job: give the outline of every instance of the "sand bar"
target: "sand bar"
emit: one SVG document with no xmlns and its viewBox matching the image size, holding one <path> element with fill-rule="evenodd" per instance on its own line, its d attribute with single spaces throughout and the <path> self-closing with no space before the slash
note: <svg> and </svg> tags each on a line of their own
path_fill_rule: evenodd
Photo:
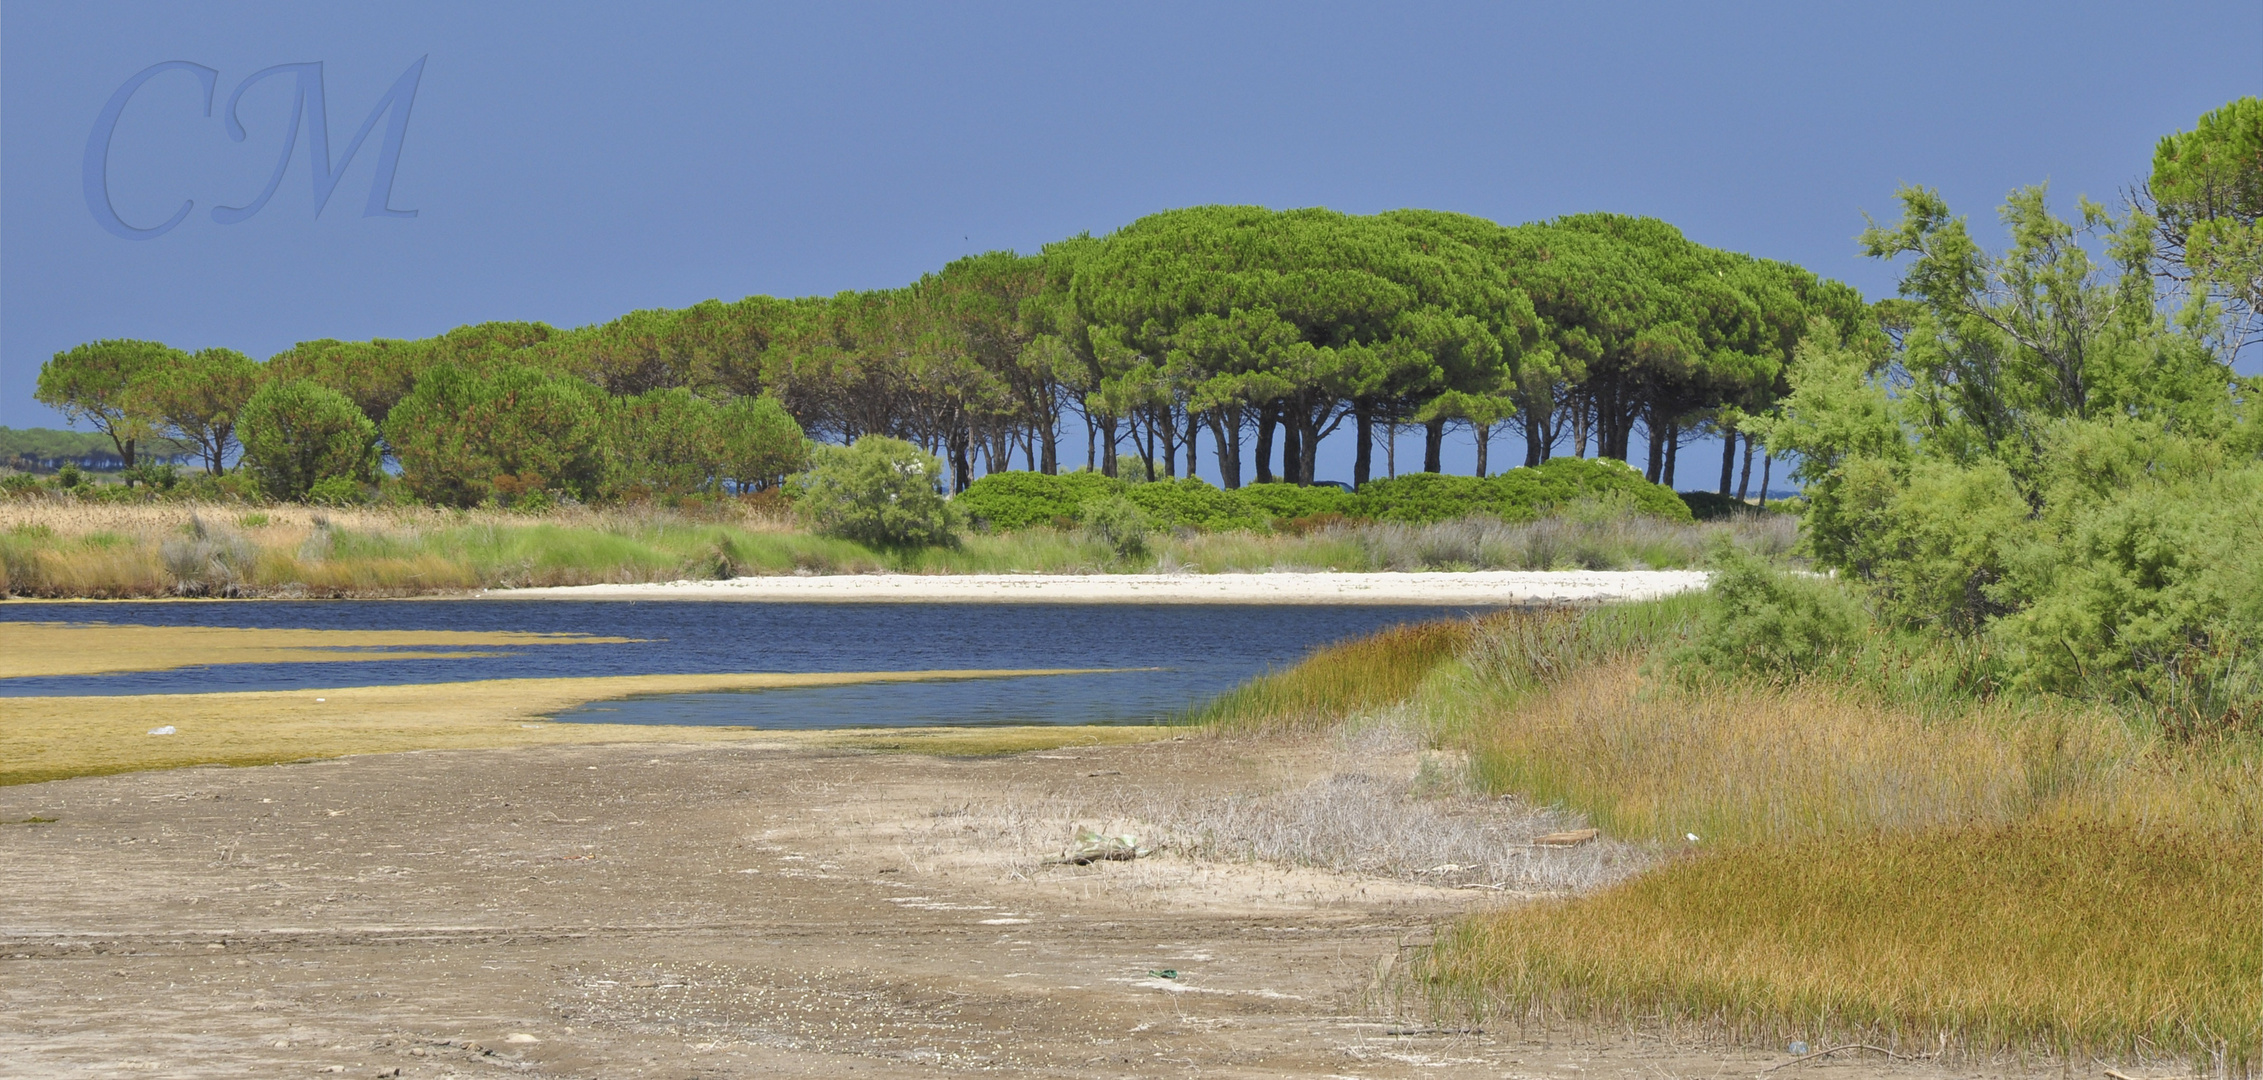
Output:
<svg viewBox="0 0 2263 1080">
<path fill-rule="evenodd" d="M 1708 577 L 1701 571 L 1491 571 L 1487 572 L 1355 573 L 1090 574 L 919 575 L 905 574 L 776 576 L 644 584 L 617 584 L 482 591 L 479 598 L 506 599 L 785 601 L 799 602 L 1293 604 L 1385 604 L 1512 605 L 1598 602 L 1645 599 L 1703 588 Z"/>
</svg>

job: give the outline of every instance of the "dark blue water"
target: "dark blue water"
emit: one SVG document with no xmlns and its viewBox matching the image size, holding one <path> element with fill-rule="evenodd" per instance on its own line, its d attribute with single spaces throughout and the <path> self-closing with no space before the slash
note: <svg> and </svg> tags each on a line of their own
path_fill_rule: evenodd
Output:
<svg viewBox="0 0 2263 1080">
<path fill-rule="evenodd" d="M 0 696 L 166 693 L 317 688 L 504 678 L 736 672 L 815 672 L 1062 668 L 1152 669 L 1107 674 L 928 682 L 663 696 L 594 703 L 558 718 L 602 722 L 741 725 L 784 728 L 1021 723 L 1134 723 L 1166 718 L 1256 674 L 1293 663 L 1316 648 L 1399 624 L 1465 616 L 1476 609 L 1420 606 L 703 603 L 702 602 L 324 601 L 103 604 L 0 603 L 0 620 L 312 629 L 532 631 L 641 638 L 634 644 L 473 647 L 507 654 L 483 658 L 223 665 L 152 672 L 0 679 Z"/>
</svg>

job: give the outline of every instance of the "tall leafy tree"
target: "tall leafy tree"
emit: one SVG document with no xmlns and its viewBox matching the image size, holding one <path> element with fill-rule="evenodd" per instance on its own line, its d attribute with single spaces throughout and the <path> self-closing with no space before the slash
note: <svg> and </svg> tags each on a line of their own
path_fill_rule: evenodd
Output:
<svg viewBox="0 0 2263 1080">
<path fill-rule="evenodd" d="M 593 498 L 605 488 L 608 466 L 607 418 L 612 402 L 586 381 L 504 363 L 483 374 L 450 364 L 430 369 L 388 416 L 385 429 L 406 483 L 419 498 L 441 505 L 469 506 L 537 491 L 558 491 L 580 498 Z"/>
<path fill-rule="evenodd" d="M 366 483 L 375 479 L 378 462 L 377 430 L 347 396 L 308 380 L 284 379 L 267 382 L 248 399 L 238 420 L 246 463 L 267 495 L 284 499 L 303 499 L 317 483 L 338 477 Z"/>
<path fill-rule="evenodd" d="M 2151 219 L 2160 273 L 2186 289 L 2192 299 L 2216 305 L 2221 322 L 2217 345 L 2228 358 L 2263 336 L 2263 99 L 2247 95 L 2201 117 L 2193 130 L 2165 136 L 2156 147 L 2151 174 L 2137 201 Z M 2206 322 L 2209 312 L 2195 313 Z"/>
<path fill-rule="evenodd" d="M 161 432 L 196 447 L 204 458 L 206 470 L 215 475 L 224 472 L 227 460 L 237 443 L 235 429 L 242 410 L 257 389 L 261 375 L 261 366 L 240 352 L 224 348 L 209 348 L 184 356 L 179 363 L 155 366 L 143 372 L 130 386 L 135 408 L 147 415 Z"/>
<path fill-rule="evenodd" d="M 61 411 L 71 423 L 84 421 L 111 440 L 126 468 L 135 466 L 137 442 L 155 433 L 156 420 L 137 400 L 133 387 L 146 376 L 187 362 L 186 353 L 161 343 L 129 339 L 112 339 L 86 343 L 58 353 L 41 368 L 34 394 L 35 399 Z"/>
</svg>

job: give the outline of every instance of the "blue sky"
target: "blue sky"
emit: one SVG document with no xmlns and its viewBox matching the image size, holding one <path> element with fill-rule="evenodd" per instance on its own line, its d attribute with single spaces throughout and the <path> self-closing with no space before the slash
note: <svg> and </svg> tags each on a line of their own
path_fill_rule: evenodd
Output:
<svg viewBox="0 0 2263 1080">
<path fill-rule="evenodd" d="M 2239 94 L 2263 92 L 2263 5 L 1158 5 L 606 5 L 171 5 L 8 2 L 0 6 L 0 425 L 58 424 L 30 395 L 38 367 L 53 352 L 96 337 L 137 337 L 269 355 L 305 338 L 417 337 L 492 318 L 583 325 L 639 308 L 900 285 L 958 255 L 1107 231 L 1159 209 L 1217 201 L 1364 212 L 1419 205 L 1515 222 L 1591 210 L 1657 215 L 1704 243 L 1795 262 L 1885 296 L 1895 274 L 1855 253 L 1863 210 L 1891 217 L 1898 182 L 1930 184 L 1981 223 L 2011 187 L 2048 180 L 2061 199 L 2110 196 L 2145 171 L 2153 141 Z M 279 64 L 322 61 L 334 157 L 388 87 L 425 57 L 388 204 L 416 217 L 365 217 L 384 125 L 351 161 L 318 217 L 305 130 L 273 200 L 246 221 L 215 224 L 210 207 L 245 205 L 274 171 L 292 101 L 289 75 L 260 82 L 242 95 L 243 143 L 227 136 L 227 99 L 249 74 Z M 127 103 L 110 144 L 106 195 L 125 221 L 146 228 L 194 201 L 181 225 L 155 240 L 123 240 L 100 227 L 84 193 L 82 159 L 103 104 L 136 72 L 172 59 L 216 69 L 212 116 L 190 71 L 159 74 Z M 1348 473 L 1349 440 L 1337 438 L 1322 473 Z"/>
</svg>

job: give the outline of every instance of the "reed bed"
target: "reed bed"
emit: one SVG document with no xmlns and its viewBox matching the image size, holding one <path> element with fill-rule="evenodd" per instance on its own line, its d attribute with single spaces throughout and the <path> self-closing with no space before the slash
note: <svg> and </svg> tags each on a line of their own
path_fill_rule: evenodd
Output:
<svg viewBox="0 0 2263 1080">
<path fill-rule="evenodd" d="M 1595 609 L 1508 613 L 1479 620 L 1400 629 L 1334 649 L 1226 695 L 1198 716 L 1219 729 L 1353 729 L 1378 713 L 1408 717 L 1438 750 L 1462 755 L 1475 788 L 1587 822 L 1658 860 L 1653 872 L 1577 899 L 1494 909 L 1450 925 L 1414 969 L 1417 987 L 1434 1008 L 1513 1019 L 1692 1025 L 1745 1041 L 1869 1042 L 1912 1054 L 2028 1052 L 2166 1060 L 2249 1074 L 2263 1051 L 2263 741 L 2243 736 L 2184 742 L 2103 708 L 2058 699 L 2008 696 L 1929 677 L 1919 694 L 1856 670 L 1775 686 L 1687 676 L 1671 666 L 1705 600 L 1697 596 Z"/>
<path fill-rule="evenodd" d="M 1321 731 L 1413 697 L 1423 681 L 1467 646 L 1477 631 L 1476 621 L 1451 621 L 1397 626 L 1357 640 L 1321 649 L 1297 665 L 1254 678 L 1191 711 L 1185 721 L 1229 733 L 1277 733 Z"/>
<path fill-rule="evenodd" d="M 2196 1066 L 2220 1075 L 2253 1073 L 2263 1036 L 2263 849 L 2254 836 L 2038 819 L 2007 826 L 1886 831 L 1749 845 L 1678 861 L 1604 893 L 1483 913 L 1447 929 L 1418 968 L 1421 982 L 1441 1004 L 1459 1004 L 1505 1019 L 1697 1023 L 1748 1042 L 1870 1043 L 1915 1056 L 2042 1052 L 2070 1059 L 2093 1055 Z"/>
</svg>

